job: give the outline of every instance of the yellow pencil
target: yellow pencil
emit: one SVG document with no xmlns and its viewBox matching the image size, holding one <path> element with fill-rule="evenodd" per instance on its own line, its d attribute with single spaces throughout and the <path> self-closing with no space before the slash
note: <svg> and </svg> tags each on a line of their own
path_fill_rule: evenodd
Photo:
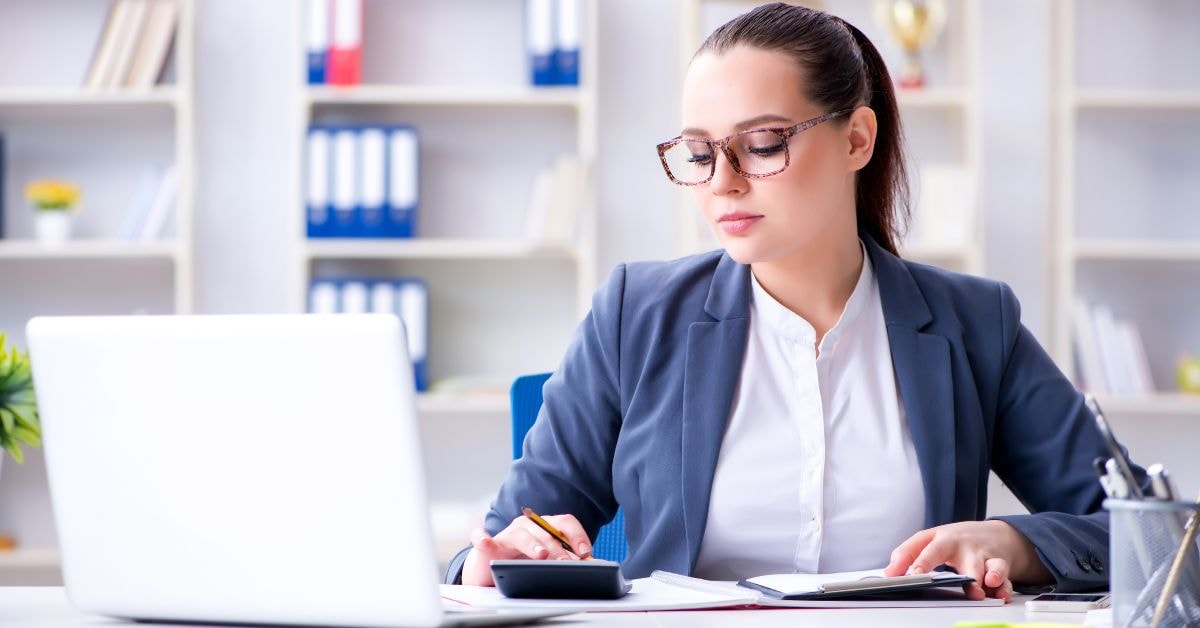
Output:
<svg viewBox="0 0 1200 628">
<path fill-rule="evenodd" d="M 565 551 L 575 558 L 581 558 L 575 553 L 568 540 L 563 534 L 529 507 L 524 507 L 522 510 L 524 516 L 532 521 L 538 526 L 557 540 Z M 593 556 L 589 556 L 582 558 L 585 560 L 591 560 Z"/>
</svg>

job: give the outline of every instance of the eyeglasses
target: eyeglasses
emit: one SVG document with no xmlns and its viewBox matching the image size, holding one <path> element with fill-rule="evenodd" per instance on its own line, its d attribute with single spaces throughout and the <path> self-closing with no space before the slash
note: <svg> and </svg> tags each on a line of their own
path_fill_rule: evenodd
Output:
<svg viewBox="0 0 1200 628">
<path fill-rule="evenodd" d="M 718 140 L 677 137 L 657 145 L 657 150 L 664 169 L 669 179 L 678 185 L 691 186 L 707 183 L 715 175 L 716 150 L 720 149 L 737 173 L 748 178 L 762 178 L 783 172 L 790 163 L 788 144 L 790 138 L 808 129 L 840 116 L 852 113 L 852 108 L 822 115 L 787 128 L 768 128 L 743 131 Z"/>
</svg>

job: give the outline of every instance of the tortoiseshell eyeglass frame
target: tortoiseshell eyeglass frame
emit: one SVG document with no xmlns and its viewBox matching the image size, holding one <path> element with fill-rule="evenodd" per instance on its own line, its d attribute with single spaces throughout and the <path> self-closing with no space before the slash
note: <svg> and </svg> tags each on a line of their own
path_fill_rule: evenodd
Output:
<svg viewBox="0 0 1200 628">
<path fill-rule="evenodd" d="M 668 150 L 684 141 L 701 141 L 707 144 L 713 153 L 718 149 L 724 154 L 735 171 L 740 175 L 747 178 L 764 178 L 780 173 L 790 165 L 790 154 L 788 148 L 788 140 L 797 134 L 837 117 L 853 113 L 854 109 L 846 109 L 825 114 L 786 128 L 760 128 L 741 131 L 721 139 L 713 140 L 677 137 L 657 145 L 657 151 L 665 173 L 672 182 L 678 185 L 689 186 L 701 185 L 710 182 L 715 173 L 716 159 L 711 160 L 709 175 L 701 181 L 693 182 L 684 182 L 677 179 L 671 171 L 665 155 Z M 784 166 L 772 172 L 763 174 L 753 174 L 742 171 L 736 154 L 729 147 L 730 143 L 741 135 L 769 130 L 779 135 L 783 141 L 784 151 Z"/>
</svg>

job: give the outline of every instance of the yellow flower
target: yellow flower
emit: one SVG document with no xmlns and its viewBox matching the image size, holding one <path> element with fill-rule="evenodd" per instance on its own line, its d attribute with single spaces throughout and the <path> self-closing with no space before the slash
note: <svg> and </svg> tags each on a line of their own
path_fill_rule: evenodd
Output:
<svg viewBox="0 0 1200 628">
<path fill-rule="evenodd" d="M 25 189 L 25 198 L 37 208 L 43 210 L 69 210 L 79 201 L 80 192 L 77 186 L 63 181 L 51 180 L 40 180 L 29 183 Z"/>
</svg>

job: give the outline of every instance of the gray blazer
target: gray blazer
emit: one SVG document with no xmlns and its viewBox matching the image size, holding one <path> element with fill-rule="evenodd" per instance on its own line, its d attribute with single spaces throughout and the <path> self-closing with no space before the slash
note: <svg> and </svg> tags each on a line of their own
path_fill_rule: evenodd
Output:
<svg viewBox="0 0 1200 628">
<path fill-rule="evenodd" d="M 707 518 L 711 485 L 747 342 L 750 293 L 749 268 L 716 251 L 672 261 L 619 265 L 595 295 L 591 311 L 580 325 L 556 373 L 545 383 L 543 407 L 486 518 L 485 527 L 495 535 L 527 506 L 543 513 L 572 513 L 592 536 L 623 506 L 630 552 L 622 568 L 627 577 L 644 577 L 657 568 L 689 575 L 696 562 Z M 1020 321 L 1019 304 L 1007 284 L 898 259 L 863 234 L 875 270 L 901 400 L 909 422 L 926 496 L 926 527 L 985 518 L 989 470 L 993 470 L 1033 514 L 1000 517 L 1027 537 L 1056 581 L 1059 592 L 1104 588 L 1108 580 L 1108 514 L 1101 510 L 1103 493 L 1092 467 L 1093 458 L 1107 454 L 1081 396 Z M 448 566 L 447 582 L 459 580 L 465 550 Z M 772 482 L 770 469 L 762 469 L 763 482 Z"/>
</svg>

